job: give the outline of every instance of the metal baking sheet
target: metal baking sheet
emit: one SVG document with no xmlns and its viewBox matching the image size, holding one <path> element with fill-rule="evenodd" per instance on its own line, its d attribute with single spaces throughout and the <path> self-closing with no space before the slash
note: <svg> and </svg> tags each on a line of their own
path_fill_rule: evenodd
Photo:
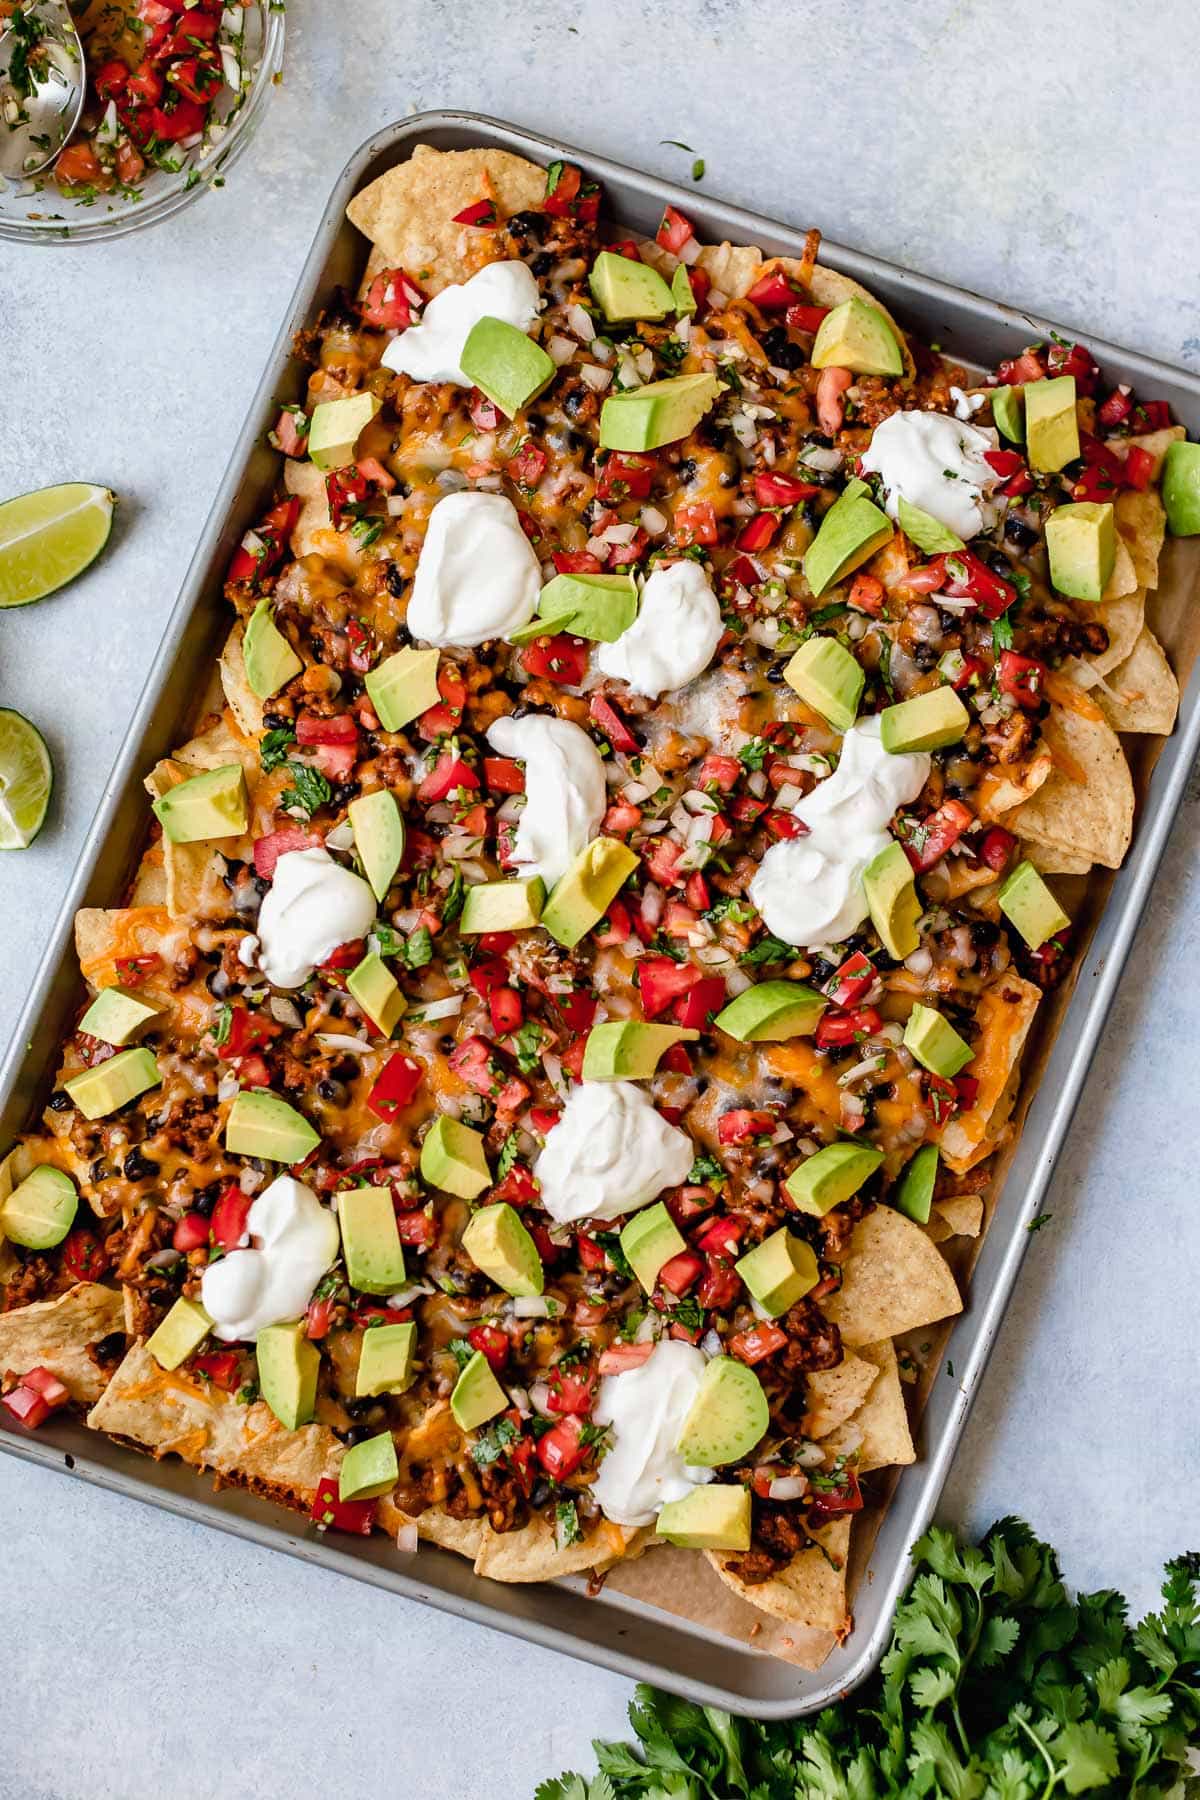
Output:
<svg viewBox="0 0 1200 1800">
<path fill-rule="evenodd" d="M 4 1418 L 0 1449 L 448 1611 L 708 1703 L 768 1719 L 817 1710 L 863 1678 L 879 1659 L 908 1571 L 908 1548 L 931 1518 L 1028 1242 L 1027 1225 L 1041 1205 L 1200 741 L 1200 666 L 1184 694 L 1178 728 L 1162 749 L 1137 821 L 1134 842 L 1090 945 L 972 1277 L 967 1307 L 951 1338 L 957 1380 L 934 1382 L 919 1432 L 920 1461 L 900 1475 L 855 1597 L 856 1629 L 817 1673 L 810 1673 L 614 1593 L 588 1598 L 580 1581 L 505 1587 L 476 1578 L 467 1561 L 431 1547 L 402 1557 L 385 1537 L 364 1541 L 320 1535 L 296 1517 L 233 1489 L 214 1492 L 210 1479 L 172 1460 L 156 1463 L 70 1421 L 27 1433 Z M 666 200 L 680 205 L 706 240 L 756 243 L 769 252 L 799 254 L 804 233 L 505 123 L 465 113 L 427 112 L 382 130 L 357 150 L 338 180 L 201 538 L 0 1073 L 0 1141 L 7 1145 L 44 1100 L 80 983 L 73 951 L 73 917 L 79 906 L 114 904 L 135 868 L 147 824 L 141 774 L 177 742 L 230 621 L 221 590 L 226 561 L 278 478 L 278 460 L 264 442 L 281 402 L 301 397 L 305 373 L 290 353 L 294 332 L 313 321 L 336 286 L 356 284 L 367 247 L 343 216 L 350 195 L 424 142 L 445 149 L 491 144 L 542 162 L 567 156 L 603 182 L 611 209 L 626 223 L 652 236 Z M 1043 321 L 825 240 L 821 261 L 861 280 L 923 334 L 963 362 L 992 363 L 1051 327 Z M 1107 374 L 1168 399 L 1192 436 L 1200 436 L 1200 378 L 1088 338 Z"/>
</svg>

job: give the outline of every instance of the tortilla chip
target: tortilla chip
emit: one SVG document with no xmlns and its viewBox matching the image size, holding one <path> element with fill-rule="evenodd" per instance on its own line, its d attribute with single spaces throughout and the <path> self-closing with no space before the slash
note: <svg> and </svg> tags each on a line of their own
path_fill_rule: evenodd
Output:
<svg viewBox="0 0 1200 1800">
<path fill-rule="evenodd" d="M 120 1291 L 97 1283 L 83 1282 L 51 1300 L 37 1302 L 0 1315 L 0 1373 L 24 1374 L 33 1367 L 46 1367 L 65 1384 L 74 1400 L 91 1405 L 102 1396 L 109 1376 L 88 1356 L 87 1347 L 123 1328 L 123 1305 Z"/>
<path fill-rule="evenodd" d="M 153 842 L 147 848 L 139 864 L 129 896 L 129 906 L 142 907 L 166 908 L 166 874 L 161 842 Z"/>
<path fill-rule="evenodd" d="M 486 236 L 454 222 L 454 216 L 479 199 L 492 196 L 505 217 L 538 205 L 545 195 L 546 175 L 542 168 L 508 152 L 489 148 L 443 151 L 419 144 L 410 159 L 393 167 L 353 197 L 346 211 L 350 220 L 381 251 L 389 266 L 402 267 L 429 295 L 468 278 L 486 259 Z"/>
<path fill-rule="evenodd" d="M 1105 587 L 1100 604 L 1111 603 L 1134 592 L 1138 585 L 1136 568 L 1128 545 L 1118 532 L 1115 542 L 1115 552 L 1113 570 Z"/>
<path fill-rule="evenodd" d="M 992 823 L 1037 793 L 1053 772 L 1053 759 L 1048 750 L 1040 749 L 1025 762 L 996 768 L 985 773 L 975 789 L 973 798 L 978 817 L 985 823 Z"/>
<path fill-rule="evenodd" d="M 838 1456 L 857 1454 L 857 1466 L 860 1473 L 891 1466 L 906 1466 L 916 1461 L 916 1456 L 894 1346 L 889 1338 L 879 1343 L 860 1347 L 860 1355 L 876 1367 L 878 1374 L 862 1406 L 825 1440 L 825 1448 Z"/>
<path fill-rule="evenodd" d="M 1148 629 L 1143 629 L 1130 656 L 1093 690 L 1092 697 L 1115 731 L 1169 735 L 1174 728 L 1179 702 L 1178 683 L 1159 642 Z"/>
<path fill-rule="evenodd" d="M 223 692 L 240 731 L 247 737 L 257 738 L 263 732 L 263 702 L 252 690 L 247 677 L 243 653 L 244 628 L 240 620 L 232 629 L 221 653 L 219 664 Z"/>
<path fill-rule="evenodd" d="M 224 882 L 225 856 L 247 858 L 251 853 L 252 835 L 174 844 L 164 834 L 161 843 L 165 880 L 166 910 L 172 918 L 222 918 L 230 911 L 230 894 Z M 252 794 L 261 771 L 256 745 L 239 730 L 232 709 L 217 713 L 204 730 L 155 766 L 142 784 L 155 799 L 197 773 L 240 762 L 245 772 L 248 793 Z"/>
<path fill-rule="evenodd" d="M 976 1015 L 978 1027 L 970 1073 L 979 1083 L 974 1107 L 951 1118 L 932 1136 L 940 1143 L 943 1161 L 955 1173 L 967 1172 L 997 1147 L 1005 1128 L 1016 1081 L 1020 1055 L 1042 996 L 1040 988 L 1009 971 L 980 995 Z"/>
<path fill-rule="evenodd" d="M 1129 448 L 1138 447 L 1147 452 L 1154 459 L 1150 478 L 1157 482 L 1161 473 L 1162 461 L 1170 444 L 1186 437 L 1185 426 L 1180 425 L 1161 428 L 1152 432 L 1132 435 L 1123 440 L 1119 438 L 1109 440 L 1109 447 L 1118 455 L 1127 454 Z"/>
<path fill-rule="evenodd" d="M 963 1303 L 949 1267 L 918 1225 L 890 1207 L 877 1206 L 856 1224 L 844 1264 L 842 1288 L 824 1303 L 825 1316 L 838 1325 L 845 1343 L 856 1349 L 960 1313 Z"/>
<path fill-rule="evenodd" d="M 1139 584 L 1145 588 L 1157 588 L 1159 559 L 1165 538 L 1166 524 L 1165 508 L 1158 492 L 1151 488 L 1143 491 L 1127 490 L 1119 494 L 1114 504 L 1115 520 L 1119 537 L 1127 549 Z"/>
<path fill-rule="evenodd" d="M 535 1514 L 524 1527 L 498 1535 L 485 1518 L 475 1515 L 461 1520 L 452 1517 L 439 1507 L 430 1507 L 415 1518 L 420 1537 L 472 1560 L 476 1574 L 503 1582 L 516 1583 L 549 1580 L 587 1570 L 603 1570 L 628 1553 L 636 1540 L 654 1536 L 599 1519 L 578 1544 L 560 1550 L 553 1526 L 543 1517 Z M 377 1521 L 393 1535 L 407 1522 L 407 1516 L 396 1507 L 390 1495 L 380 1500 Z"/>
<path fill-rule="evenodd" d="M 479 1516 L 473 1515 L 461 1520 L 454 1518 L 438 1507 L 430 1507 L 417 1517 L 418 1533 L 420 1537 L 463 1556 L 474 1562 L 488 1526 L 486 1520 Z M 405 1517 L 394 1508 L 389 1495 L 381 1499 L 377 1515 L 380 1523 L 386 1529 L 394 1531 Z"/>
<path fill-rule="evenodd" d="M 179 1004 L 179 999 L 166 983 L 176 956 L 190 946 L 187 927 L 173 922 L 163 906 L 136 906 L 115 909 L 85 908 L 75 914 L 75 947 L 81 971 L 92 992 L 119 983 L 116 961 L 158 953 L 164 967 L 150 972 L 141 986 L 146 995 L 165 1009 Z"/>
<path fill-rule="evenodd" d="M 982 1229 L 984 1210 L 983 1199 L 977 1195 L 950 1196 L 934 1203 L 933 1211 L 946 1222 L 952 1235 L 978 1237 Z"/>
<path fill-rule="evenodd" d="M 1091 615 L 1108 632 L 1108 644 L 1105 650 L 1093 656 L 1074 661 L 1071 666 L 1073 679 L 1085 688 L 1097 677 L 1104 677 L 1130 654 L 1144 625 L 1145 611 L 1145 589 L 1136 586 L 1121 599 L 1108 599 L 1092 608 Z"/>
<path fill-rule="evenodd" d="M 786 1568 L 765 1582 L 748 1583 L 727 1565 L 729 1552 L 707 1551 L 703 1553 L 723 1583 L 756 1609 L 799 1625 L 841 1633 L 847 1626 L 846 1571 L 850 1534 L 850 1518 L 837 1518 L 820 1531 L 812 1534 L 813 1546 L 800 1552 Z"/>
<path fill-rule="evenodd" d="M 733 299 L 742 298 L 756 282 L 763 267 L 763 259 L 760 251 L 752 246 L 736 246 L 726 242 L 716 246 L 703 245 L 696 260 L 710 277 L 713 287 Z"/>
<path fill-rule="evenodd" d="M 808 1409 L 802 1423 L 804 1435 L 813 1439 L 822 1439 L 852 1416 L 862 1404 L 879 1371 L 874 1360 L 847 1352 L 840 1364 L 830 1369 L 808 1373 L 805 1377 L 805 1395 Z"/>
<path fill-rule="evenodd" d="M 1119 868 L 1131 839 L 1134 808 L 1133 784 L 1126 759 L 1113 728 L 1089 698 L 1079 693 L 1070 706 L 1055 703 L 1042 728 L 1055 761 L 1054 770 L 1040 791 L 1016 811 L 1008 822 L 1021 836 L 1058 847 L 1111 868 Z"/>
<path fill-rule="evenodd" d="M 972 865 L 965 857 L 945 856 L 922 876 L 922 884 L 927 899 L 938 904 L 946 904 L 989 885 L 995 881 L 995 874 L 986 864 Z"/>
<path fill-rule="evenodd" d="M 1060 848 L 1030 841 L 1022 844 L 1022 856 L 1043 874 L 1070 876 L 1087 874 L 1093 865 L 1090 859 L 1076 855 Z"/>
</svg>

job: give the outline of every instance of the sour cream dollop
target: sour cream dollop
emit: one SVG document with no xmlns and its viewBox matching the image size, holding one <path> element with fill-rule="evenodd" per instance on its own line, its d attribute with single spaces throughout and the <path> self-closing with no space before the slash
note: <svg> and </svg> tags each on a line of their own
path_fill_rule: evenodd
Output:
<svg viewBox="0 0 1200 1800">
<path fill-rule="evenodd" d="M 257 928 L 260 947 L 257 963 L 272 985 L 287 989 L 301 987 L 316 966 L 325 961 L 340 945 L 366 936 L 376 919 L 376 903 L 368 883 L 341 865 L 322 847 L 283 853 L 276 864 L 271 886 L 261 905 Z"/>
<path fill-rule="evenodd" d="M 533 617 L 541 585 L 541 568 L 510 500 L 499 494 L 463 491 L 446 495 L 432 508 L 419 558 L 406 621 L 411 636 L 430 644 L 474 647 L 524 626 Z"/>
<path fill-rule="evenodd" d="M 989 500 L 1000 478 L 984 459 L 985 452 L 996 449 L 995 435 L 941 412 L 896 412 L 879 424 L 861 461 L 863 471 L 880 473 L 886 493 L 885 510 L 893 520 L 898 519 L 900 498 L 925 511 L 966 541 L 994 522 L 994 509 Z"/>
<path fill-rule="evenodd" d="M 683 1184 L 695 1159 L 691 1137 L 663 1119 L 644 1090 L 630 1082 L 582 1082 L 574 1087 L 534 1166 L 545 1210 L 560 1225 L 584 1218 L 611 1219 L 633 1211 L 652 1201 L 664 1188 Z"/>
<path fill-rule="evenodd" d="M 525 806 L 519 816 L 512 857 L 521 878 L 540 876 L 548 887 L 555 883 L 599 829 L 606 807 L 606 788 L 603 762 L 591 738 L 580 727 L 567 720 L 531 714 L 519 719 L 508 716 L 497 719 L 487 732 L 488 741 L 501 755 L 525 762 Z"/>
<path fill-rule="evenodd" d="M 809 836 L 783 840 L 769 847 L 749 887 L 750 897 L 772 934 L 793 945 L 815 950 L 846 938 L 869 914 L 861 878 L 867 865 L 890 842 L 889 823 L 897 808 L 917 798 L 930 774 L 931 758 L 924 752 L 890 754 L 881 746 L 879 717 L 863 719 L 844 735 L 838 768 L 794 808 L 794 815 L 807 826 Z"/>
<path fill-rule="evenodd" d="M 596 1422 L 612 1429 L 611 1447 L 603 1456 L 591 1492 L 607 1518 L 628 1527 L 651 1524 L 663 1504 L 683 1498 L 692 1488 L 714 1479 L 713 1468 L 686 1465 L 674 1447 L 694 1399 L 707 1361 L 700 1350 L 679 1340 L 663 1339 L 641 1367 L 602 1379 L 593 1415 Z"/>
<path fill-rule="evenodd" d="M 267 1327 L 303 1317 L 316 1285 L 338 1257 L 340 1240 L 337 1222 L 310 1187 L 293 1176 L 279 1176 L 252 1202 L 246 1223 L 252 1247 L 236 1249 L 204 1270 L 201 1287 L 202 1304 L 214 1321 L 214 1335 L 226 1341 L 250 1340 Z"/>
<path fill-rule="evenodd" d="M 719 606 L 704 570 L 694 561 L 684 560 L 654 569 L 644 584 L 637 619 L 615 642 L 599 644 L 597 664 L 605 675 L 625 681 L 632 691 L 655 699 L 666 690 L 686 686 L 709 665 L 723 631 Z"/>
<path fill-rule="evenodd" d="M 483 318 L 497 318 L 526 333 L 536 323 L 541 305 L 537 281 L 521 261 L 510 260 L 489 263 L 464 283 L 448 286 L 427 303 L 419 323 L 409 327 L 390 342 L 381 359 L 384 366 L 422 382 L 446 381 L 470 388 L 473 384 L 460 365 L 464 344 L 474 326 Z"/>
</svg>

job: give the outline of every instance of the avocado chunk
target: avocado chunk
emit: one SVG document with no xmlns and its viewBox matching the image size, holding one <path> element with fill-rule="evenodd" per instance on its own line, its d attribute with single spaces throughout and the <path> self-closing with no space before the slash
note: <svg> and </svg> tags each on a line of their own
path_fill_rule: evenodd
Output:
<svg viewBox="0 0 1200 1800">
<path fill-rule="evenodd" d="M 1042 472 L 1055 472 L 1081 455 L 1076 406 L 1076 389 L 1074 377 L 1068 375 L 1026 384 L 1024 389 L 1027 450 L 1031 467 Z"/>
<path fill-rule="evenodd" d="M 71 1227 L 78 1207 L 78 1193 L 74 1182 L 66 1173 L 46 1164 L 36 1166 L 0 1203 L 0 1240 L 5 1238 L 22 1247 L 37 1250 L 49 1249 L 61 1242 Z"/>
<path fill-rule="evenodd" d="M 671 284 L 671 292 L 674 310 L 681 317 L 697 312 L 697 303 L 686 264 L 680 263 L 674 272 Z"/>
<path fill-rule="evenodd" d="M 508 1408 L 509 1399 L 482 1352 L 477 1350 L 467 1362 L 457 1380 L 451 1396 L 451 1412 L 462 1431 L 472 1431 Z"/>
<path fill-rule="evenodd" d="M 346 1450 L 339 1473 L 339 1501 L 377 1497 L 390 1490 L 398 1480 L 399 1471 L 392 1434 L 386 1431 L 353 1445 Z"/>
<path fill-rule="evenodd" d="M 813 1032 L 828 1003 L 823 996 L 801 983 L 780 979 L 760 982 L 737 995 L 715 1018 L 713 1026 L 742 1042 L 777 1042 Z"/>
<path fill-rule="evenodd" d="M 243 835 L 248 826 L 248 805 L 244 774 L 240 762 L 205 771 L 175 785 L 152 802 L 152 809 L 161 824 L 165 836 L 174 844 Z"/>
<path fill-rule="evenodd" d="M 713 374 L 697 373 L 673 377 L 608 397 L 602 405 L 598 444 L 604 448 L 629 452 L 649 451 L 687 437 L 713 405 L 724 386 Z"/>
<path fill-rule="evenodd" d="M 515 1209 L 507 1203 L 498 1203 L 481 1209 L 470 1220 L 462 1236 L 461 1246 L 477 1267 L 506 1292 L 515 1297 L 539 1296 L 544 1290 L 544 1270 L 536 1245 Z"/>
<path fill-rule="evenodd" d="M 659 1202 L 636 1213 L 621 1230 L 619 1242 L 623 1253 L 645 1291 L 652 1294 L 661 1268 L 687 1248 L 686 1241 L 675 1225 L 664 1203 Z"/>
<path fill-rule="evenodd" d="M 404 823 L 394 796 L 387 788 L 381 788 L 352 800 L 347 809 L 354 835 L 356 851 L 376 900 L 382 903 L 403 858 L 405 843 Z"/>
<path fill-rule="evenodd" d="M 118 986 L 111 986 L 100 991 L 85 1012 L 79 1023 L 79 1030 L 106 1043 L 119 1046 L 125 1045 L 147 1028 L 163 1009 L 140 994 Z"/>
<path fill-rule="evenodd" d="M 524 332 L 503 320 L 486 316 L 475 324 L 468 335 L 462 350 L 461 367 L 478 389 L 487 396 L 506 417 L 513 418 L 549 385 L 557 370 L 554 360 Z"/>
<path fill-rule="evenodd" d="M 1007 385 L 993 390 L 991 397 L 993 420 L 1000 433 L 1012 443 L 1022 443 L 1025 439 L 1024 404 L 1024 387 Z"/>
<path fill-rule="evenodd" d="M 181 1296 L 173 1305 L 147 1341 L 146 1348 L 162 1368 L 169 1371 L 175 1369 L 193 1353 L 211 1330 L 213 1321 L 201 1305 Z"/>
<path fill-rule="evenodd" d="M 275 623 L 271 598 L 264 598 L 256 606 L 246 626 L 242 643 L 242 652 L 247 681 L 253 693 L 260 699 L 270 698 L 302 671 L 304 664 Z"/>
<path fill-rule="evenodd" d="M 539 618 L 509 636 L 512 642 L 528 641 L 551 632 L 568 630 L 578 636 L 599 642 L 614 642 L 634 623 L 638 608 L 637 586 L 631 574 L 564 574 L 557 575 L 541 588 L 538 603 Z"/>
<path fill-rule="evenodd" d="M 113 1113 L 138 1095 L 158 1085 L 162 1081 L 155 1058 L 148 1048 L 137 1047 L 122 1051 L 112 1058 L 85 1070 L 64 1083 L 64 1088 L 86 1119 L 93 1120 Z"/>
<path fill-rule="evenodd" d="M 1031 949 L 1037 949 L 1050 938 L 1069 928 L 1070 920 L 1037 869 L 1027 860 L 1023 860 L 1012 871 L 1001 886 L 997 898 L 1000 910 L 1010 921 Z"/>
<path fill-rule="evenodd" d="M 606 1022 L 593 1027 L 587 1037 L 582 1068 L 582 1079 L 595 1081 L 647 1079 L 653 1075 L 663 1054 L 676 1043 L 697 1041 L 700 1035 L 697 1030 L 624 1019 Z"/>
<path fill-rule="evenodd" d="M 908 700 L 886 707 L 880 716 L 880 738 L 883 749 L 892 754 L 935 750 L 961 741 L 970 722 L 970 714 L 954 689 L 947 684 L 916 695 Z"/>
<path fill-rule="evenodd" d="M 741 1460 L 760 1442 L 769 1425 L 768 1404 L 760 1380 L 752 1368 L 731 1357 L 722 1354 L 710 1360 L 704 1370 L 693 1403 L 684 1421 L 676 1447 L 686 1464 L 710 1467 Z"/>
<path fill-rule="evenodd" d="M 774 1232 L 735 1262 L 735 1268 L 759 1306 L 773 1318 L 785 1312 L 818 1283 L 819 1271 L 816 1256 L 807 1242 L 788 1231 L 785 1227 Z"/>
<path fill-rule="evenodd" d="M 849 369 L 852 373 L 897 376 L 903 375 L 903 358 L 894 330 L 879 309 L 856 295 L 828 311 L 822 320 L 815 337 L 811 357 L 812 365 L 819 369 L 834 366 Z"/>
<path fill-rule="evenodd" d="M 903 1045 L 924 1068 L 945 1079 L 950 1080 L 973 1059 L 974 1050 L 937 1010 L 916 1003 L 905 1027 Z"/>
<path fill-rule="evenodd" d="M 407 1009 L 407 1002 L 394 976 L 377 953 L 369 953 L 346 977 L 347 990 L 368 1018 L 385 1038 L 390 1038 Z"/>
<path fill-rule="evenodd" d="M 656 1521 L 656 1534 L 680 1548 L 744 1551 L 750 1547 L 751 1513 L 750 1489 L 741 1485 L 715 1483 L 696 1487 L 680 1499 L 663 1505 Z"/>
<path fill-rule="evenodd" d="M 405 1280 L 405 1263 L 389 1187 L 362 1186 L 340 1192 L 337 1197 L 337 1210 L 347 1277 L 351 1286 L 361 1292 L 386 1294 L 397 1290 Z"/>
<path fill-rule="evenodd" d="M 482 1135 L 447 1114 L 440 1114 L 423 1141 L 420 1157 L 420 1175 L 430 1185 L 467 1200 L 476 1198 L 493 1180 L 487 1163 Z"/>
<path fill-rule="evenodd" d="M 358 437 L 380 409 L 381 402 L 372 392 L 361 392 L 317 404 L 313 411 L 309 433 L 308 447 L 311 460 L 324 473 L 353 464 Z"/>
<path fill-rule="evenodd" d="M 441 697 L 437 680 L 440 653 L 434 648 L 423 650 L 408 646 L 395 653 L 365 675 L 364 682 L 372 706 L 384 729 L 390 732 L 399 731 L 416 717 L 440 703 Z"/>
<path fill-rule="evenodd" d="M 923 908 L 915 886 L 912 868 L 901 845 L 893 841 L 869 863 L 863 875 L 863 888 L 872 922 L 888 954 L 900 961 L 913 953 L 919 942 L 918 927 Z"/>
<path fill-rule="evenodd" d="M 604 916 L 623 884 L 639 865 L 637 854 L 618 840 L 601 836 L 588 843 L 556 884 L 547 901 L 540 922 L 556 941 L 569 949 L 577 944 Z"/>
<path fill-rule="evenodd" d="M 820 597 L 828 588 L 864 563 L 893 536 L 893 526 L 886 514 L 869 499 L 866 483 L 854 478 L 824 516 L 804 558 L 804 574 L 814 597 Z"/>
<path fill-rule="evenodd" d="M 659 273 L 646 264 L 612 251 L 602 251 L 596 257 L 589 275 L 589 284 L 593 297 L 610 323 L 662 319 L 676 309 L 671 289 Z"/>
<path fill-rule="evenodd" d="M 370 1325 L 363 1335 L 355 1385 L 355 1397 L 370 1397 L 382 1394 L 403 1392 L 412 1384 L 417 1326 L 412 1320 L 399 1323 Z"/>
<path fill-rule="evenodd" d="M 901 497 L 898 501 L 898 522 L 901 530 L 919 549 L 930 555 L 960 550 L 965 547 L 963 540 L 928 512 Z"/>
<path fill-rule="evenodd" d="M 883 1152 L 871 1146 L 845 1141 L 838 1141 L 821 1149 L 792 1171 L 785 1183 L 787 1193 L 799 1211 L 820 1218 L 855 1194 L 883 1160 Z"/>
<path fill-rule="evenodd" d="M 1165 454 L 1162 471 L 1162 499 L 1166 511 L 1168 527 L 1173 536 L 1200 535 L 1200 444 L 1185 440 L 1171 442 Z"/>
<path fill-rule="evenodd" d="M 540 920 L 545 899 L 545 886 L 540 876 L 527 879 L 475 884 L 467 889 L 459 925 L 460 935 L 474 935 L 487 932 L 524 930 L 536 926 Z"/>
<path fill-rule="evenodd" d="M 1090 602 L 1100 602 L 1112 574 L 1116 556 L 1116 535 L 1114 509 L 1112 502 L 1085 502 L 1061 505 L 1046 519 L 1045 532 L 1052 586 L 1063 594 Z"/>
<path fill-rule="evenodd" d="M 850 651 L 833 637 L 812 636 L 800 645 L 783 669 L 784 679 L 804 702 L 821 714 L 836 731 L 844 734 L 855 722 L 865 680 L 865 672 Z"/>
<path fill-rule="evenodd" d="M 304 1321 L 274 1325 L 261 1330 L 255 1339 L 260 1395 L 281 1425 L 293 1432 L 314 1418 L 320 1356 L 317 1346 L 306 1337 Z"/>
<path fill-rule="evenodd" d="M 919 1224 L 928 1224 L 939 1164 L 939 1151 L 936 1145 L 926 1144 L 919 1149 L 906 1167 L 895 1201 L 898 1210 Z"/>
<path fill-rule="evenodd" d="M 268 1090 L 259 1088 L 240 1091 L 235 1098 L 226 1122 L 225 1147 L 231 1153 L 293 1165 L 304 1160 L 320 1141 L 320 1134 L 297 1110 Z"/>
</svg>

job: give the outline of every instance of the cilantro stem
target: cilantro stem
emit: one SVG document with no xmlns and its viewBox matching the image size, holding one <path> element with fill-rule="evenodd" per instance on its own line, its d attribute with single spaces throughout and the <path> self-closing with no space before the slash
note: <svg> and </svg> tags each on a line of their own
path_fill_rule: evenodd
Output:
<svg viewBox="0 0 1200 1800">
<path fill-rule="evenodd" d="M 1037 1735 L 1015 1711 L 1012 1717 L 1018 1728 L 1027 1736 L 1034 1745 L 1050 1773 L 1050 1777 L 1038 1800 L 1048 1800 L 1058 1784 L 1061 1770 L 1056 1770 L 1045 1746 Z"/>
</svg>

